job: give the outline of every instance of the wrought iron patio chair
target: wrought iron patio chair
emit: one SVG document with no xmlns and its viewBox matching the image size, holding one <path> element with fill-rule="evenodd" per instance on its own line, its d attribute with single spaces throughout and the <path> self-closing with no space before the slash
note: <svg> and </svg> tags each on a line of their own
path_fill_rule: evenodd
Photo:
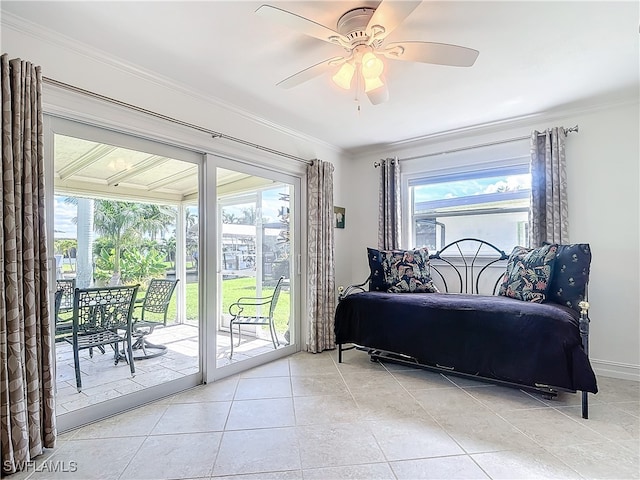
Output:
<svg viewBox="0 0 640 480">
<path fill-rule="evenodd" d="M 150 343 L 146 337 L 152 334 L 154 330 L 157 326 L 166 326 L 168 308 L 171 298 L 179 280 L 163 279 L 152 279 L 150 283 L 144 298 L 136 300 L 135 308 L 140 310 L 140 318 L 135 317 L 136 313 L 134 313 L 133 330 L 133 336 L 137 338 L 132 348 L 135 353 L 143 352 L 133 357 L 137 360 L 151 358 L 166 353 L 166 346 Z"/>
<path fill-rule="evenodd" d="M 135 377 L 135 369 L 132 348 L 132 316 L 134 304 L 139 285 L 134 286 L 104 287 L 80 289 L 76 288 L 74 292 L 72 336 L 64 339 L 73 345 L 74 361 L 77 389 L 81 393 L 82 385 L 79 357 L 80 350 L 88 349 L 92 357 L 92 349 L 111 345 L 114 352 L 114 362 L 116 366 L 123 357 L 129 363 L 131 375 Z"/>
<path fill-rule="evenodd" d="M 73 327 L 72 317 L 73 305 L 73 299 L 76 281 L 75 279 L 58 279 L 56 282 L 56 292 L 61 291 L 60 303 L 55 310 L 55 326 L 56 340 L 60 340 L 64 337 L 71 335 Z"/>
<path fill-rule="evenodd" d="M 65 292 L 61 289 L 57 289 L 55 292 L 54 301 L 54 316 L 56 323 L 56 336 L 57 334 L 58 318 L 61 304 L 64 293 Z"/>
<path fill-rule="evenodd" d="M 284 280 L 284 276 L 281 276 L 276 285 L 273 292 L 270 296 L 260 297 L 241 297 L 229 306 L 229 313 L 232 317 L 230 321 L 230 339 L 231 347 L 229 359 L 233 356 L 234 345 L 233 336 L 233 329 L 234 325 L 238 325 L 238 346 L 240 345 L 241 339 L 241 325 L 264 325 L 269 327 L 271 338 L 275 349 L 277 349 L 280 343 L 275 330 L 274 319 L 274 314 L 278 299 L 280 295 Z M 249 311 L 244 313 L 245 309 Z"/>
</svg>

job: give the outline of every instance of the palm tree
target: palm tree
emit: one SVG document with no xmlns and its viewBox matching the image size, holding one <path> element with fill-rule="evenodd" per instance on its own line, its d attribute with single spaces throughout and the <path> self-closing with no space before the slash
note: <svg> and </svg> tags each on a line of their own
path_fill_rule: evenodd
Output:
<svg viewBox="0 0 640 480">
<path fill-rule="evenodd" d="M 66 257 L 70 266 L 72 266 L 71 257 L 71 253 L 72 249 L 77 249 L 77 239 L 60 239 L 54 241 L 54 246 L 56 251 L 58 251 L 63 254 L 63 258 Z"/>
<path fill-rule="evenodd" d="M 135 203 L 104 200 L 96 200 L 94 214 L 94 228 L 97 233 L 112 241 L 114 245 L 114 275 L 120 276 L 120 258 L 123 245 L 129 241 L 140 237 L 142 232 L 139 227 L 141 222 L 140 205 Z"/>
<path fill-rule="evenodd" d="M 185 223 L 187 230 L 188 230 L 197 225 L 198 223 L 199 217 L 197 213 L 197 211 L 193 211 L 190 207 L 185 210 Z"/>
<path fill-rule="evenodd" d="M 235 224 L 239 223 L 239 219 L 234 213 L 228 212 L 223 211 L 222 216 L 222 223 L 229 224 Z"/>
<path fill-rule="evenodd" d="M 250 208 L 246 208 L 242 209 L 242 212 L 243 216 L 238 222 L 238 223 L 246 225 L 255 225 L 257 219 L 256 216 L 256 209 L 253 207 L 248 207 Z"/>
<path fill-rule="evenodd" d="M 154 242 L 157 236 L 168 229 L 168 227 L 175 224 L 177 210 L 173 207 L 166 205 L 146 204 L 96 199 L 94 205 L 94 216 L 93 220 L 95 232 L 112 244 L 114 249 L 113 262 L 113 274 L 119 278 L 121 271 L 121 259 L 123 247 L 134 243 L 138 244 L 147 233 Z M 66 197 L 65 203 L 77 205 L 78 201 L 77 197 Z"/>
<path fill-rule="evenodd" d="M 157 236 L 163 232 L 166 231 L 168 226 L 175 224 L 177 211 L 175 207 L 166 205 L 146 204 L 139 205 L 140 227 L 144 232 L 149 234 L 151 240 L 156 240 Z"/>
<path fill-rule="evenodd" d="M 191 208 L 187 208 L 185 212 L 186 240 L 186 252 L 193 260 L 197 271 L 198 268 L 198 257 L 199 233 L 199 218 L 197 210 L 193 211 Z"/>
<path fill-rule="evenodd" d="M 162 250 L 165 255 L 166 260 L 172 263 L 172 268 L 175 269 L 176 267 L 175 257 L 176 245 L 176 238 L 174 234 L 172 237 L 163 240 L 162 244 Z"/>
</svg>

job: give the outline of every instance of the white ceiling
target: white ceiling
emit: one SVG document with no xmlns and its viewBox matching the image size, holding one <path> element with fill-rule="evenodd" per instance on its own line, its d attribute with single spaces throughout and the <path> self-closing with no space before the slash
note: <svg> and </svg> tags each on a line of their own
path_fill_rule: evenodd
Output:
<svg viewBox="0 0 640 480">
<path fill-rule="evenodd" d="M 85 45 L 118 61 L 219 100 L 272 123 L 300 132 L 351 152 L 368 145 L 391 143 L 502 120 L 593 105 L 638 95 L 639 83 L 638 2 L 443 1 L 439 2 L 424 1 L 384 42 L 411 40 L 457 44 L 479 50 L 480 54 L 474 66 L 468 68 L 412 63 L 388 60 L 385 73 L 390 93 L 390 101 L 373 107 L 361 93 L 359 113 L 354 94 L 335 87 L 327 74 L 287 91 L 275 85 L 281 80 L 320 61 L 345 54 L 343 49 L 276 24 L 254 13 L 262 3 L 273 4 L 333 29 L 342 13 L 359 6 L 377 7 L 379 1 L 292 1 L 278 2 L 228 1 L 107 2 L 1 1 L 2 10 Z"/>
</svg>

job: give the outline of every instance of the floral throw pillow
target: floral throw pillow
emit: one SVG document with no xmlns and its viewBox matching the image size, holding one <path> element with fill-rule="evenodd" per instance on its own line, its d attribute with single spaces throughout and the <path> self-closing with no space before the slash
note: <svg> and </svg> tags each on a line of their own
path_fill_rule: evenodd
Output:
<svg viewBox="0 0 640 480">
<path fill-rule="evenodd" d="M 542 303 L 546 297 L 553 271 L 556 254 L 558 247 L 556 243 L 533 249 L 516 246 L 510 255 L 499 293 L 501 295 L 535 303 Z"/>
<path fill-rule="evenodd" d="M 368 253 L 371 273 L 370 282 L 370 290 L 374 291 L 405 292 L 427 292 L 434 293 L 438 291 L 429 274 L 429 257 L 428 250 L 424 248 L 409 250 L 377 250 L 369 248 Z"/>
</svg>

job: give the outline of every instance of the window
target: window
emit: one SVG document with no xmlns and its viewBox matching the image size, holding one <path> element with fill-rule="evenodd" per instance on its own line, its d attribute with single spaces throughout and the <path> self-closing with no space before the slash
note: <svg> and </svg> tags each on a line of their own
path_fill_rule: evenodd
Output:
<svg viewBox="0 0 640 480">
<path fill-rule="evenodd" d="M 528 165 L 523 164 L 479 170 L 470 172 L 419 174 L 413 175 L 407 181 L 410 213 L 409 236 L 412 246 L 425 247 L 434 252 L 451 242 L 461 238 L 470 237 L 486 240 L 508 253 L 517 245 L 527 246 L 528 242 L 528 215 L 530 203 L 531 179 Z"/>
</svg>

